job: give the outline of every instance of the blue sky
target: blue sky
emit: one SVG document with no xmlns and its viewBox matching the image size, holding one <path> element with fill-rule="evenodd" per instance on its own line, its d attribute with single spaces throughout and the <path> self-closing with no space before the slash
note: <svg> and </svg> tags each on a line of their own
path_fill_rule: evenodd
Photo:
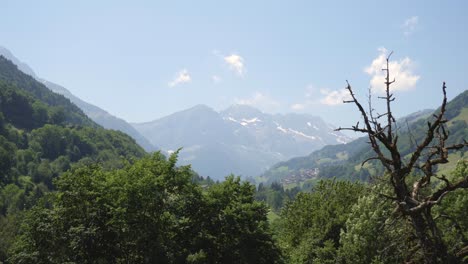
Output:
<svg viewBox="0 0 468 264">
<path fill-rule="evenodd" d="M 319 115 L 335 125 L 353 125 L 359 117 L 353 106 L 340 104 L 346 82 L 348 79 L 363 100 L 370 86 L 378 93 L 380 83 L 380 69 L 385 52 L 394 51 L 391 68 L 397 76 L 395 113 L 400 116 L 422 109 L 437 107 L 440 102 L 442 80 L 447 82 L 449 99 L 468 88 L 468 29 L 468 1 L 224 1 L 11 1 L 0 0 L 0 43 L 33 68 L 38 76 L 62 85 L 79 97 L 131 122 L 149 121 L 198 104 L 205 104 L 219 111 L 234 103 L 250 104 L 270 113 L 298 112 Z"/>
</svg>

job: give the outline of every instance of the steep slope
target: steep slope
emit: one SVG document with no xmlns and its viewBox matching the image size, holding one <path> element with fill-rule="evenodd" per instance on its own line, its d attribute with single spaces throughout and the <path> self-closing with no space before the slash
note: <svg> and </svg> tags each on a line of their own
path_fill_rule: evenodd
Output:
<svg viewBox="0 0 468 264">
<path fill-rule="evenodd" d="M 290 183 L 317 177 L 324 178 L 336 177 L 341 178 L 367 180 L 370 175 L 378 175 L 384 172 L 378 161 L 370 161 L 363 167 L 361 167 L 361 162 L 370 157 L 375 156 L 367 141 L 367 137 L 363 137 L 346 144 L 331 146 L 327 146 L 304 157 L 297 157 L 284 162 L 277 163 L 262 175 L 260 179 L 267 182 L 280 181 L 284 183 Z M 397 122 L 401 128 L 399 136 L 399 148 L 402 155 L 404 156 L 410 153 L 414 148 L 413 142 L 421 142 L 426 132 L 427 122 L 432 116 L 433 110 L 423 110 L 410 115 L 401 119 Z M 466 91 L 456 97 L 447 104 L 446 118 L 449 120 L 448 125 L 450 136 L 447 144 L 451 144 L 457 142 L 461 142 L 468 137 L 468 91 Z M 459 154 L 452 154 L 452 158 L 460 157 Z M 318 174 L 308 173 L 313 171 L 319 171 Z M 467 151 L 462 151 L 461 156 Z"/>
<path fill-rule="evenodd" d="M 18 66 L 18 69 L 37 80 L 43 83 L 48 88 L 54 92 L 62 95 L 67 98 L 77 106 L 91 119 L 98 124 L 107 129 L 117 130 L 127 134 L 136 140 L 136 142 L 148 152 L 154 151 L 157 149 L 152 144 L 128 123 L 122 119 L 121 119 L 110 114 L 104 110 L 94 105 L 88 103 L 75 96 L 65 88 L 52 82 L 39 78 L 29 66 L 18 59 L 7 49 L 0 46 L 0 54 Z"/>
<path fill-rule="evenodd" d="M 198 105 L 190 109 L 176 113 L 153 122 L 137 124 L 132 124 L 141 134 L 150 139 L 152 144 L 157 145 L 167 153 L 171 153 L 181 147 L 184 147 L 179 156 L 179 163 L 184 164 L 191 164 L 194 170 L 202 175 L 220 179 L 236 170 L 241 164 L 236 160 L 239 155 L 238 151 L 230 148 L 236 140 L 234 134 L 225 126 L 225 122 L 215 111 L 208 107 L 203 105 Z M 244 164 L 243 173 L 252 173 L 256 171 L 253 159 L 252 162 Z"/>
<path fill-rule="evenodd" d="M 14 182 L 20 176 L 29 176 L 37 183 L 47 181 L 48 186 L 51 187 L 51 179 L 59 174 L 74 163 L 102 162 L 110 167 L 119 166 L 121 157 L 129 158 L 141 157 L 146 153 L 130 137 L 120 132 L 103 129 L 91 120 L 75 105 L 62 95 L 54 93 L 30 76 L 23 73 L 10 61 L 0 55 L 0 140 L 4 148 L 0 148 L 0 160 L 6 161 L 2 167 L 0 185 Z M 53 167 L 55 162 L 60 163 L 59 167 Z"/>
<path fill-rule="evenodd" d="M 37 77 L 34 72 L 27 64 L 22 62 L 13 55 L 9 50 L 4 47 L 0 46 L 0 55 L 9 60 L 18 67 L 19 70 L 26 74 L 31 76 L 35 78 Z"/>
<path fill-rule="evenodd" d="M 5 262 L 23 217 L 23 210 L 33 207 L 43 196 L 45 204 L 49 202 L 45 194 L 55 189 L 54 180 L 64 172 L 75 166 L 100 164 L 107 169 L 120 168 L 135 158 L 144 157 L 145 151 L 131 138 L 122 132 L 110 130 L 106 130 L 91 120 L 75 105 L 63 96 L 53 92 L 29 75 L 22 72 L 10 61 L 0 55 L 0 238 L 0 263 Z"/>
<path fill-rule="evenodd" d="M 85 114 L 95 122 L 103 127 L 107 129 L 111 129 L 120 131 L 129 135 L 141 146 L 148 152 L 157 150 L 155 146 L 154 146 L 132 126 L 124 120 L 114 116 L 110 114 L 104 110 L 96 106 L 86 102 L 75 96 L 63 87 L 57 84 L 41 79 L 41 82 L 48 87 L 48 88 L 56 93 L 61 94 L 67 98 L 72 102 L 82 109 Z"/>
<path fill-rule="evenodd" d="M 65 121 L 76 124 L 93 126 L 97 125 L 89 119 L 77 106 L 71 103 L 67 98 L 52 92 L 45 86 L 29 75 L 23 73 L 10 61 L 0 55 L 0 80 L 7 85 L 13 86 L 20 90 L 25 92 L 33 96 L 56 111 L 58 115 L 64 115 Z"/>
<path fill-rule="evenodd" d="M 340 133 L 334 132 L 332 127 L 319 118 L 309 115 L 288 114 L 284 115 L 272 115 L 264 113 L 255 108 L 243 105 L 234 105 L 219 113 L 204 105 L 199 105 L 194 107 L 148 123 L 132 124 L 135 128 L 155 145 L 169 153 L 183 146 L 179 159 L 181 164 L 192 164 L 193 168 L 202 175 L 220 179 L 231 173 L 247 176 L 257 175 L 276 162 L 298 155 L 303 155 L 328 144 L 335 144 L 349 141 L 349 139 Z"/>
</svg>

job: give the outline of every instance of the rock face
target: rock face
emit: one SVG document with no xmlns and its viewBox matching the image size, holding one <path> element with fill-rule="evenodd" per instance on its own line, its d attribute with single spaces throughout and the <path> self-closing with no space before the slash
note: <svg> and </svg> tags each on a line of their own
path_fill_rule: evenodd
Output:
<svg viewBox="0 0 468 264">
<path fill-rule="evenodd" d="M 132 124 L 139 132 L 166 153 L 170 153 L 182 147 L 179 157 L 179 164 L 192 164 L 193 169 L 204 176 L 220 179 L 231 173 L 244 176 L 254 176 L 258 175 L 275 163 L 293 157 L 307 154 L 326 145 L 350 142 L 349 138 L 340 133 L 333 131 L 334 127 L 328 124 L 318 117 L 304 114 L 271 115 L 249 106 L 243 105 L 234 105 L 220 112 L 203 105 L 198 105 L 194 107 L 151 122 Z"/>
</svg>

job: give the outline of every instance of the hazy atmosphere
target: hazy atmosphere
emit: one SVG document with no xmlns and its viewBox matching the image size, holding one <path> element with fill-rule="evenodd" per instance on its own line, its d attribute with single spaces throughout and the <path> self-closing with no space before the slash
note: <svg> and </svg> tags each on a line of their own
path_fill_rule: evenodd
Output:
<svg viewBox="0 0 468 264">
<path fill-rule="evenodd" d="M 421 109 L 433 108 L 438 104 L 442 81 L 447 81 L 449 99 L 468 88 L 468 82 L 463 74 L 468 67 L 468 55 L 465 51 L 468 41 L 466 32 L 468 3 L 464 1 L 435 2 L 419 1 L 393 1 L 389 3 L 374 1 L 364 1 L 357 5 L 349 1 L 291 1 L 238 1 L 222 4 L 216 1 L 81 1 L 73 3 L 58 1 L 2 1 L 3 14 L 0 18 L 0 43 L 33 68 L 38 76 L 64 86 L 75 95 L 108 111 L 130 122 L 150 121 L 197 104 L 205 104 L 219 111 L 234 103 L 249 104 L 269 113 L 301 112 L 322 116 L 335 125 L 346 124 L 348 119 L 355 120 L 360 116 L 341 104 L 347 79 L 362 95 L 371 86 L 378 90 L 384 82 L 374 78 L 381 74 L 383 55 L 394 50 L 393 58 L 399 104 L 396 109 L 396 116 L 406 115 Z"/>
</svg>

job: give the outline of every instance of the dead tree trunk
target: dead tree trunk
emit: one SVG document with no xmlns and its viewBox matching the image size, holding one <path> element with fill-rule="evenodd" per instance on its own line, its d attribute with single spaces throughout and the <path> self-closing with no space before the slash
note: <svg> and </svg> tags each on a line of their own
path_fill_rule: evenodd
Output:
<svg viewBox="0 0 468 264">
<path fill-rule="evenodd" d="M 396 79 L 390 81 L 389 60 L 392 53 L 386 59 L 386 68 L 382 70 L 386 72 L 385 83 L 386 87 L 385 96 L 378 98 L 386 101 L 386 110 L 384 114 L 374 116 L 371 100 L 369 94 L 369 112 L 366 111 L 356 97 L 349 83 L 346 88 L 349 92 L 352 99 L 344 102 L 355 104 L 362 116 L 364 124 L 359 127 L 359 123 L 349 128 L 340 128 L 336 130 L 348 130 L 368 134 L 369 142 L 376 156 L 365 160 L 362 165 L 371 160 L 379 160 L 389 175 L 388 180 L 393 189 L 393 196 L 388 198 L 396 202 L 398 211 L 410 220 L 419 243 L 420 251 L 423 256 L 424 263 L 455 263 L 459 261 L 455 256 L 449 256 L 446 246 L 442 240 L 442 236 L 432 215 L 431 208 L 440 203 L 445 195 L 457 189 L 468 188 L 468 177 L 454 183 L 443 176 L 437 176 L 433 170 L 436 165 L 448 162 L 448 153 L 452 150 L 458 150 L 468 146 L 467 142 L 449 146 L 445 144 L 448 134 L 444 125 L 447 121 L 444 117 L 447 102 L 445 82 L 442 87 L 443 99 L 439 113 L 434 116 L 434 120 L 428 123 L 425 138 L 410 154 L 409 160 L 403 159 L 397 145 L 398 135 L 395 126 L 395 119 L 392 112 L 391 104 L 395 100 L 390 88 Z M 420 170 L 424 173 L 412 186 L 407 183 L 407 178 L 415 168 Z M 437 178 L 446 184 L 443 188 L 433 190 L 430 183 L 432 178 Z M 423 188 L 429 195 L 422 195 Z M 386 117 L 384 122 L 379 122 L 382 117 Z"/>
</svg>

